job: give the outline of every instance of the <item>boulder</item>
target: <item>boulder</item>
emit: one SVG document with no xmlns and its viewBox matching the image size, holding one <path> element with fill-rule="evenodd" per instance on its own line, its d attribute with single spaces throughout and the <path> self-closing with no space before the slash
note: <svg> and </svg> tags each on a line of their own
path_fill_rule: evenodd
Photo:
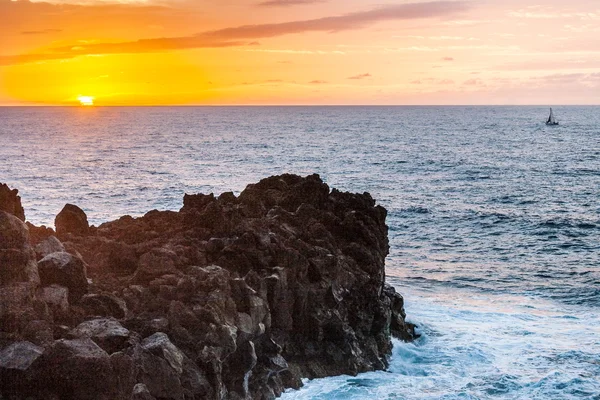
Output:
<svg viewBox="0 0 600 400">
<path fill-rule="evenodd" d="M 69 300 L 72 304 L 76 302 L 88 291 L 88 283 L 85 264 L 82 259 L 66 252 L 57 252 L 48 255 L 38 262 L 38 269 L 42 285 L 47 286 L 53 284 L 57 284 L 65 287 L 69 289 Z"/>
<path fill-rule="evenodd" d="M 35 254 L 29 242 L 29 234 L 26 226 L 19 218 L 0 210 L 0 286 L 6 285 L 18 282 L 30 282 L 38 285 L 40 281 L 37 266 L 35 262 Z"/>
<path fill-rule="evenodd" d="M 122 326 L 118 321 L 112 318 L 100 318 L 96 319 L 90 320 L 81 323 L 68 334 L 74 338 L 90 338 L 99 346 L 109 354 L 114 353 L 124 348 L 127 341 L 130 337 L 130 331 Z"/>
<path fill-rule="evenodd" d="M 36 245 L 35 249 L 37 260 L 41 260 L 42 259 L 50 254 L 57 252 L 64 252 L 66 251 L 64 246 L 55 236 L 51 236 Z"/>
<path fill-rule="evenodd" d="M 163 333 L 156 333 L 142 341 L 141 346 L 142 352 L 139 356 L 140 372 L 139 377 L 141 383 L 145 384 L 151 395 L 161 399 L 178 400 L 186 398 L 187 393 L 193 398 L 207 398 L 211 391 L 211 386 L 203 372 L 178 348 L 172 343 L 167 335 Z"/>
<path fill-rule="evenodd" d="M 143 340 L 141 344 L 142 348 L 166 360 L 172 368 L 180 374 L 183 372 L 183 362 L 185 355 L 171 342 L 166 334 L 162 333 L 156 333 Z"/>
<path fill-rule="evenodd" d="M 84 236 L 88 234 L 89 230 L 89 225 L 86 214 L 82 209 L 75 205 L 70 204 L 66 204 L 59 214 L 56 216 L 55 221 L 56 232 L 60 239 L 68 237 L 68 234 L 72 234 L 76 236 Z"/>
<path fill-rule="evenodd" d="M 25 341 L 13 343 L 0 351 L 0 399 L 2 395 L 11 396 L 16 396 L 25 393 L 30 390 L 33 384 L 34 386 L 35 372 L 32 366 L 43 354 L 44 349 L 32 343 Z"/>
<path fill-rule="evenodd" d="M 68 288 L 56 284 L 52 284 L 52 285 L 41 288 L 41 294 L 39 295 L 39 299 L 45 302 L 48 306 L 54 315 L 55 319 L 59 319 L 64 318 L 67 314 L 69 310 L 69 302 L 68 300 L 69 292 Z"/>
<path fill-rule="evenodd" d="M 142 383 L 139 383 L 134 386 L 130 400 L 155 400 L 157 399 L 153 396 L 152 396 L 146 385 Z"/>
<path fill-rule="evenodd" d="M 3 349 L 0 353 L 0 370 L 9 371 L 9 370 L 26 371 L 42 354 L 44 349 L 24 340 L 23 342 L 16 342 Z"/>
<path fill-rule="evenodd" d="M 91 293 L 83 296 L 77 305 L 85 310 L 86 315 L 91 316 L 113 317 L 117 319 L 124 318 L 127 314 L 127 306 L 124 300 L 116 296 L 109 293 Z"/>
<path fill-rule="evenodd" d="M 45 390 L 56 395 L 62 399 L 95 400 L 113 400 L 117 398 L 115 391 L 116 378 L 108 354 L 89 338 L 81 338 L 72 340 L 62 339 L 55 341 L 45 352 L 39 362 L 42 371 L 40 378 Z"/>
</svg>

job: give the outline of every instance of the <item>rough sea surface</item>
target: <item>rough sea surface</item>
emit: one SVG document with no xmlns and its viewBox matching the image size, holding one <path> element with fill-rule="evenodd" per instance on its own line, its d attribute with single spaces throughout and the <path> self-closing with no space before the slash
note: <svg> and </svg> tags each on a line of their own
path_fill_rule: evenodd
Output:
<svg viewBox="0 0 600 400">
<path fill-rule="evenodd" d="M 545 127 L 548 107 L 266 107 L 64 108 L 0 108 L 0 181 L 19 189 L 29 221 L 52 226 L 54 217 L 68 201 L 85 209 L 92 224 L 98 224 L 127 214 L 138 216 L 152 209 L 179 210 L 184 193 L 242 191 L 246 185 L 271 175 L 287 172 L 303 175 L 318 173 L 332 187 L 355 192 L 369 191 L 389 212 L 391 251 L 387 261 L 388 280 L 405 296 L 408 319 L 420 326 L 422 337 L 413 344 L 396 343 L 390 371 L 317 380 L 284 395 L 284 399 L 600 399 L 600 107 L 553 107 L 561 126 Z"/>
</svg>

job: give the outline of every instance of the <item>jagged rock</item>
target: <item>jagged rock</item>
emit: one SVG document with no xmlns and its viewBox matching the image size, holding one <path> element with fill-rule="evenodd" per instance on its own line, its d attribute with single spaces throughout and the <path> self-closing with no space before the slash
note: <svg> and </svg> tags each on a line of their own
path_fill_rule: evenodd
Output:
<svg viewBox="0 0 600 400">
<path fill-rule="evenodd" d="M 94 316 L 113 317 L 119 319 L 124 318 L 127 314 L 127 306 L 124 300 L 111 294 L 105 293 L 93 293 L 84 295 L 80 300 L 78 304 L 79 307 L 83 308 L 88 316 Z"/>
<path fill-rule="evenodd" d="M 109 354 L 122 350 L 130 336 L 130 331 L 122 326 L 117 320 L 110 318 L 100 318 L 82 322 L 68 334 L 74 338 L 90 338 L 99 346 Z"/>
<path fill-rule="evenodd" d="M 24 222 L 25 218 L 24 210 L 21 204 L 21 199 L 18 195 L 18 189 L 10 189 L 5 183 L 0 183 L 0 211 L 3 211 L 13 215 L 19 219 Z"/>
<path fill-rule="evenodd" d="M 197 398 L 206 398 L 211 391 L 211 387 L 204 373 L 179 349 L 172 343 L 165 333 L 157 333 L 141 341 L 141 347 L 144 351 L 140 356 L 141 365 L 139 378 L 147 387 L 150 394 L 157 398 L 179 400 L 185 398 L 186 392 Z"/>
<path fill-rule="evenodd" d="M 0 351 L 0 368 L 6 370 L 15 370 L 24 371 L 30 367 L 43 353 L 43 348 L 35 345 L 32 343 L 24 341 L 25 342 L 18 342 L 14 343 Z"/>
<path fill-rule="evenodd" d="M 35 254 L 29 242 L 29 237 L 28 230 L 25 224 L 16 217 L 3 211 L 0 211 L 0 286 L 6 285 L 18 282 L 31 282 L 38 285 L 40 281 L 37 266 L 35 262 Z"/>
<path fill-rule="evenodd" d="M 27 341 L 13 343 L 0 351 L 0 398 L 4 395 L 8 396 L 21 394 L 27 391 L 32 384 L 34 375 L 31 371 L 31 367 L 40 357 L 43 353 L 43 348 Z"/>
<path fill-rule="evenodd" d="M 47 256 L 38 262 L 39 273 L 42 285 L 46 285 L 57 284 L 69 288 L 69 301 L 73 303 L 80 299 L 88 291 L 88 282 L 86 274 L 86 268 L 84 262 L 80 258 L 65 252 L 57 252 Z"/>
<path fill-rule="evenodd" d="M 54 284 L 42 288 L 40 298 L 43 301 L 49 306 L 55 317 L 59 319 L 63 317 L 68 313 L 69 309 L 69 303 L 68 299 L 69 291 L 66 287 Z"/>
<path fill-rule="evenodd" d="M 56 235 L 55 231 L 51 228 L 47 227 L 44 225 L 38 227 L 34 225 L 28 221 L 26 221 L 26 225 L 29 231 L 31 243 L 34 246 L 51 237 Z"/>
<path fill-rule="evenodd" d="M 167 335 L 163 333 L 157 333 L 145 339 L 141 344 L 142 348 L 156 355 L 165 359 L 173 369 L 179 373 L 183 373 L 183 360 L 185 356 L 169 339 Z"/>
<path fill-rule="evenodd" d="M 369 194 L 352 194 L 331 190 L 318 176 L 279 175 L 248 186 L 238 197 L 230 193 L 219 195 L 185 195 L 183 208 L 178 212 L 151 211 L 139 218 L 125 217 L 89 229 L 84 213 L 67 206 L 57 221 L 58 236 L 65 239 L 66 252 L 46 254 L 51 231 L 34 228 L 40 251 L 39 271 L 44 286 L 36 300 L 36 284 L 24 270 L 32 250 L 6 275 L 8 284 L 0 287 L 0 348 L 27 338 L 48 348 L 32 365 L 36 373 L 27 374 L 31 389 L 21 387 L 19 395 L 40 399 L 82 398 L 126 400 L 161 399 L 273 399 L 289 387 L 298 388 L 304 379 L 385 369 L 392 351 L 391 334 L 408 341 L 415 337 L 413 326 L 405 321 L 403 297 L 385 283 L 385 258 L 389 250 L 385 209 L 377 205 Z M 12 219 L 5 217 L 0 234 L 16 238 L 3 248 L 27 252 L 27 233 Z M 66 309 L 65 290 L 51 284 L 68 287 L 68 318 L 55 317 Z M 76 253 L 86 261 L 92 283 L 88 283 L 85 264 Z M 44 317 L 50 309 L 55 319 Z M 61 340 L 48 339 L 48 332 Z M 32 334 L 36 329 L 43 333 L 38 337 Z"/>
<path fill-rule="evenodd" d="M 175 261 L 177 258 L 177 254 L 167 249 L 161 248 L 156 248 L 142 255 L 139 261 L 139 265 L 134 276 L 134 281 L 140 283 L 148 283 L 154 279 L 159 278 L 166 275 L 179 273 L 175 266 Z"/>
<path fill-rule="evenodd" d="M 39 367 L 43 372 L 40 379 L 45 389 L 63 399 L 100 400 L 113 400 L 118 397 L 115 391 L 116 378 L 111 363 L 109 355 L 89 338 L 71 340 L 61 339 L 54 342 L 44 353 L 39 361 L 41 365 Z"/>
<path fill-rule="evenodd" d="M 20 340 L 29 322 L 44 317 L 44 310 L 40 310 L 35 299 L 35 286 L 27 282 L 10 284 L 6 286 L 0 286 L 0 347 L 3 343 L 4 335 L 13 340 Z"/>
<path fill-rule="evenodd" d="M 69 234 L 80 235 L 87 235 L 89 231 L 89 225 L 86 214 L 82 209 L 75 205 L 70 204 L 66 204 L 59 214 L 56 216 L 55 221 L 56 232 L 59 238 L 66 238 Z"/>
<path fill-rule="evenodd" d="M 35 250 L 38 261 L 42 259 L 50 254 L 57 252 L 64 252 L 66 251 L 64 246 L 55 236 L 51 236 L 39 243 L 35 246 Z"/>
<path fill-rule="evenodd" d="M 157 399 L 153 396 L 152 396 L 146 385 L 142 383 L 139 383 L 134 386 L 130 400 L 155 400 Z"/>
<path fill-rule="evenodd" d="M 53 322 L 47 315 L 38 316 L 38 318 L 44 317 L 45 319 L 35 319 L 28 322 L 22 332 L 22 338 L 35 344 L 44 347 L 46 347 L 54 341 Z"/>
</svg>

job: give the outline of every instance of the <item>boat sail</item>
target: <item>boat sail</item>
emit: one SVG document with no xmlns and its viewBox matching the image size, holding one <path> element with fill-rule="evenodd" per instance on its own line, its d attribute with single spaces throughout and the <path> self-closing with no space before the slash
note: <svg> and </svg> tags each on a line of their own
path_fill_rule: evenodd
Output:
<svg viewBox="0 0 600 400">
<path fill-rule="evenodd" d="M 546 125 L 559 125 L 558 121 L 556 120 L 554 115 L 553 112 L 552 108 L 550 108 L 550 114 L 547 121 L 546 120 Z"/>
</svg>

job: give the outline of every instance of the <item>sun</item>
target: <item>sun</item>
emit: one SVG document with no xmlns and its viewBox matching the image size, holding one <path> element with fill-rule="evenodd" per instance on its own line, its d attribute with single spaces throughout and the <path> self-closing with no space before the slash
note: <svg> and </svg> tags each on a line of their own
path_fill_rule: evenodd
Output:
<svg viewBox="0 0 600 400">
<path fill-rule="evenodd" d="M 82 106 L 93 106 L 94 104 L 94 99 L 96 99 L 92 96 L 81 96 L 81 95 L 77 97 L 78 100 Z"/>
</svg>

